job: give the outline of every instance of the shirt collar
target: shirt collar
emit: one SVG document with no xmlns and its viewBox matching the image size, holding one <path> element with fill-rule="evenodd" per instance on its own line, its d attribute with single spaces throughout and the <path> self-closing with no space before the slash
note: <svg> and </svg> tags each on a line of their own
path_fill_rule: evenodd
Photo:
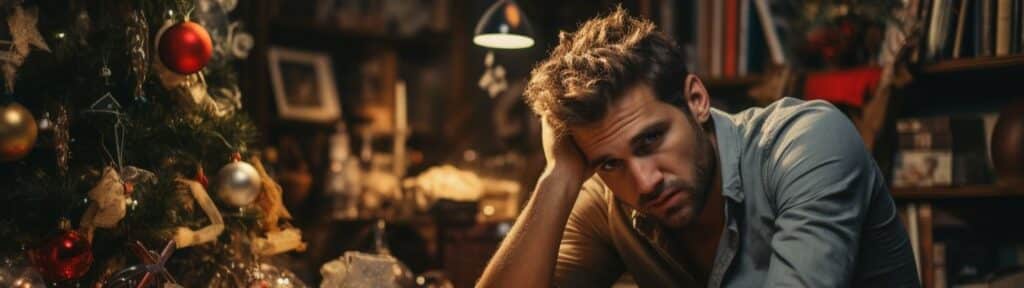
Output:
<svg viewBox="0 0 1024 288">
<path fill-rule="evenodd" d="M 743 202 L 744 195 L 741 191 L 741 180 L 739 171 L 742 137 L 740 128 L 731 115 L 725 112 L 712 108 L 711 113 L 714 126 L 718 152 L 719 164 L 722 180 L 722 195 L 736 202 Z"/>
</svg>

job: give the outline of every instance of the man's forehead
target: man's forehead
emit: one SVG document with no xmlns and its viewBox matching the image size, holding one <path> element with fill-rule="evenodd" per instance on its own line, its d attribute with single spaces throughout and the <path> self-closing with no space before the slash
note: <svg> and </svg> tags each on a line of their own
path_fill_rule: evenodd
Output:
<svg viewBox="0 0 1024 288">
<path fill-rule="evenodd" d="M 605 116 L 599 121 L 592 123 L 570 127 L 569 131 L 577 143 L 588 157 L 594 157 L 600 148 L 616 149 L 617 143 L 628 144 L 632 134 L 638 133 L 646 126 L 656 122 L 658 117 L 649 117 L 657 114 L 658 101 L 650 92 L 650 88 L 645 91 L 634 90 L 626 94 L 623 98 L 609 106 Z"/>
</svg>

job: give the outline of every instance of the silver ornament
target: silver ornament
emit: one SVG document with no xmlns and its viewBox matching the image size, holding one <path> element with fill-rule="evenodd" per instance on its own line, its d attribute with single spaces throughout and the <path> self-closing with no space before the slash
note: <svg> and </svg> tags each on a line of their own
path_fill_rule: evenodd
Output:
<svg viewBox="0 0 1024 288">
<path fill-rule="evenodd" d="M 261 184 L 261 179 L 256 169 L 251 165 L 243 161 L 236 161 L 221 168 L 218 174 L 218 182 L 217 196 L 225 203 L 237 207 L 244 207 L 249 205 L 254 201 L 260 192 Z"/>
</svg>

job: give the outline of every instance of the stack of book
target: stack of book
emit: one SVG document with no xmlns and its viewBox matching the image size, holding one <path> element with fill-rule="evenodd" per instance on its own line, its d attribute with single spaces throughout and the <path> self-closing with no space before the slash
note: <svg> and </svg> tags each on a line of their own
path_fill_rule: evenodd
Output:
<svg viewBox="0 0 1024 288">
<path fill-rule="evenodd" d="M 688 20 L 691 25 L 696 57 L 691 57 L 694 61 L 694 72 L 700 75 L 721 78 L 739 77 L 761 73 L 770 65 L 784 64 L 784 55 L 778 33 L 777 21 L 770 13 L 768 0 L 692 0 L 680 7 L 692 11 L 693 18 Z"/>
<path fill-rule="evenodd" d="M 924 56 L 927 61 L 937 61 L 951 59 L 996 56 L 1004 56 L 1024 52 L 1024 2 L 1013 0 L 910 0 L 912 7 L 917 7 L 923 21 Z"/>
<path fill-rule="evenodd" d="M 917 187 L 956 186 L 970 184 L 981 184 L 991 182 L 991 174 L 988 163 L 988 155 L 985 137 L 985 125 L 982 117 L 960 116 L 939 116 L 924 118 L 909 118 L 897 120 L 898 148 L 894 158 L 893 187 Z"/>
</svg>

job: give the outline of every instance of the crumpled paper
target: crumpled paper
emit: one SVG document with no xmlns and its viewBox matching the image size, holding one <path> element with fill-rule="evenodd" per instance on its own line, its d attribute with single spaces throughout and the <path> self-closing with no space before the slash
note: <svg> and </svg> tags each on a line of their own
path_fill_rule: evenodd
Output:
<svg viewBox="0 0 1024 288">
<path fill-rule="evenodd" d="M 383 288 L 414 287 L 413 274 L 406 266 L 390 255 L 379 255 L 350 251 L 339 258 L 326 263 L 319 269 L 323 278 L 320 288 L 337 287 L 379 287 Z"/>
</svg>

